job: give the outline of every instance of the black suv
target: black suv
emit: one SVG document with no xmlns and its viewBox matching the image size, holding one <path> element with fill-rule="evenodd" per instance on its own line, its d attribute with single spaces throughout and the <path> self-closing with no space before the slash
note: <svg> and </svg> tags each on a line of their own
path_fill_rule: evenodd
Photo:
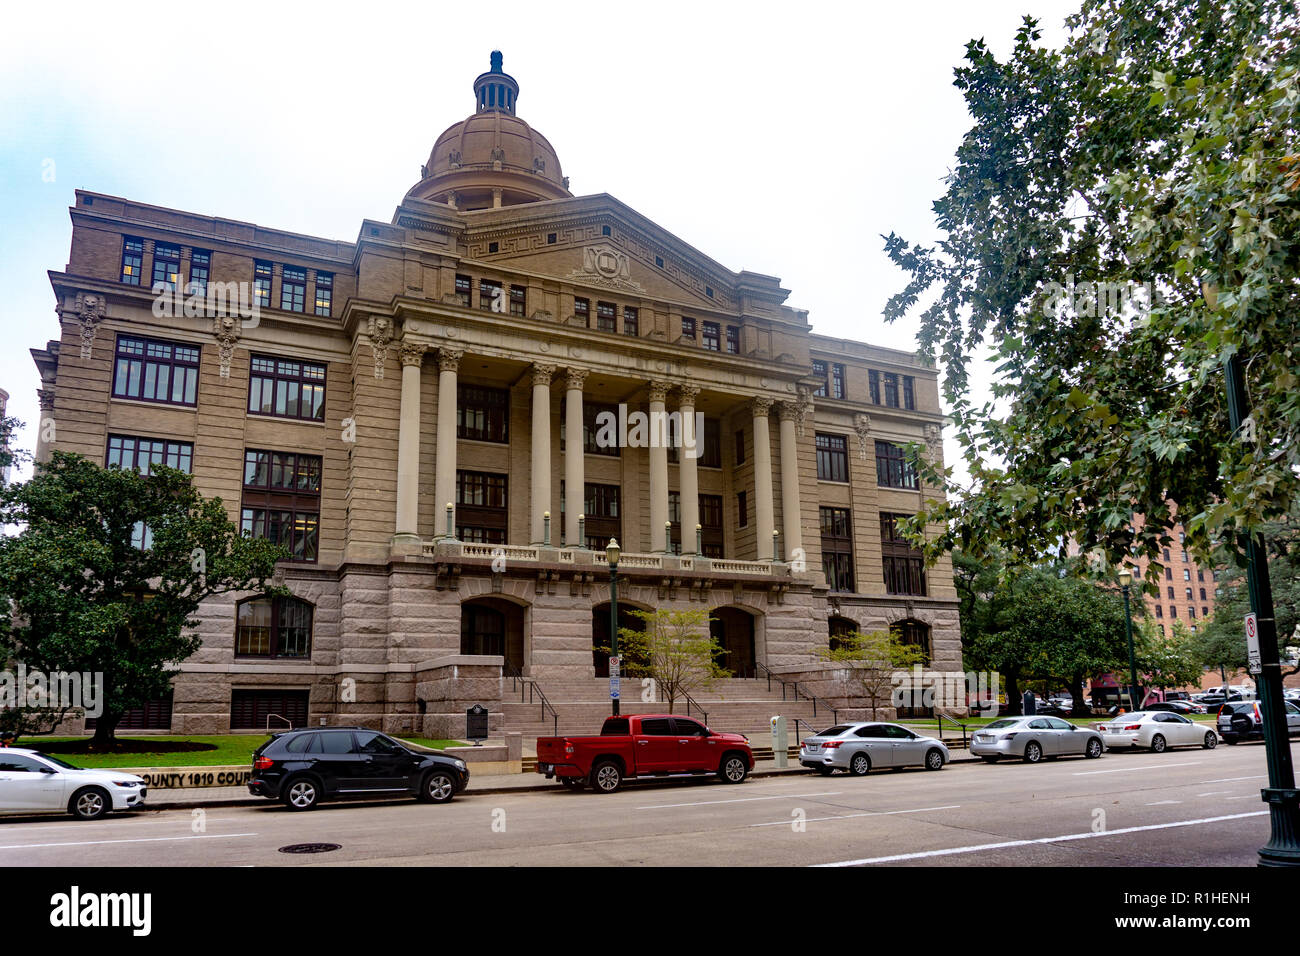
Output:
<svg viewBox="0 0 1300 956">
<path fill-rule="evenodd" d="M 417 752 L 385 734 L 362 727 L 329 728 L 292 730 L 278 733 L 254 752 L 249 789 L 251 794 L 282 800 L 289 810 L 311 810 L 322 799 L 353 796 L 409 794 L 424 802 L 444 803 L 466 787 L 470 774 L 464 761 L 439 751 Z"/>
</svg>

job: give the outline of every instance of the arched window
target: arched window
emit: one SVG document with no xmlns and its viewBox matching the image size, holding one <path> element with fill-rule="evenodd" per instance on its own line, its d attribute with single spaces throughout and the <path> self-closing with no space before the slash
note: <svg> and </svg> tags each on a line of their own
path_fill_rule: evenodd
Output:
<svg viewBox="0 0 1300 956">
<path fill-rule="evenodd" d="M 833 615 L 828 621 L 829 639 L 829 650 L 836 651 L 843 647 L 842 638 L 852 633 L 858 629 L 857 622 L 847 618 Z"/>
<path fill-rule="evenodd" d="M 461 653 L 467 655 L 494 655 L 501 656 L 505 654 L 506 620 L 503 612 L 493 607 L 473 604 L 467 604 L 462 607 L 461 624 Z"/>
<path fill-rule="evenodd" d="M 292 597 L 264 597 L 244 600 L 237 605 L 235 657 L 310 659 L 314 607 L 308 602 Z"/>
<path fill-rule="evenodd" d="M 905 644 L 913 645 L 919 647 L 924 655 L 925 662 L 929 663 L 931 659 L 931 651 L 930 628 L 927 624 L 913 619 L 906 619 L 890 625 L 891 633 Z"/>
</svg>

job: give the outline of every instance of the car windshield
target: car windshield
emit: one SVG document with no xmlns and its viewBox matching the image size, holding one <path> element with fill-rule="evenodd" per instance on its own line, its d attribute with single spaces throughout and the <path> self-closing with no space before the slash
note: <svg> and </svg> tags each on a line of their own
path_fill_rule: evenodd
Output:
<svg viewBox="0 0 1300 956">
<path fill-rule="evenodd" d="M 36 752 L 36 755 L 42 759 L 64 769 L 76 770 L 81 769 L 58 758 L 43 752 Z"/>
<path fill-rule="evenodd" d="M 851 729 L 850 725 L 837 725 L 819 732 L 814 736 L 825 737 L 834 737 L 842 734 Z"/>
<path fill-rule="evenodd" d="M 985 730 L 997 730 L 1012 727 L 1018 725 L 1020 719 L 1014 719 L 1008 718 L 998 720 L 991 723 L 986 726 Z"/>
</svg>

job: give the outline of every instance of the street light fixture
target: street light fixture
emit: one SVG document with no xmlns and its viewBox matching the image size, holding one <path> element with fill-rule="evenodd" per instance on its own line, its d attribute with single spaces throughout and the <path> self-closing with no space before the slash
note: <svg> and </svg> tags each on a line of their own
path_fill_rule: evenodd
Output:
<svg viewBox="0 0 1300 956">
<path fill-rule="evenodd" d="M 616 538 L 611 538 L 606 549 L 606 553 L 610 575 L 610 613 L 611 659 L 617 660 L 618 654 L 617 597 L 617 567 L 621 551 Z M 612 699 L 612 715 L 620 715 L 620 700 L 615 695 Z"/>
<path fill-rule="evenodd" d="M 1136 699 L 1137 683 L 1130 602 L 1130 588 L 1133 578 L 1131 571 L 1126 567 L 1120 570 L 1118 577 L 1124 596 L 1126 629 L 1129 659 L 1130 677 L 1130 704 L 1132 709 L 1136 710 L 1139 705 Z M 1117 690 L 1117 704 L 1121 701 Z"/>
</svg>

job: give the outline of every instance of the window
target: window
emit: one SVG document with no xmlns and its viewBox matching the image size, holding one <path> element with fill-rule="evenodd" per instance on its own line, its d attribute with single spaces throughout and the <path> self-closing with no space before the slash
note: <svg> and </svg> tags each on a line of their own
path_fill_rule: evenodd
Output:
<svg viewBox="0 0 1300 956">
<path fill-rule="evenodd" d="M 304 311 L 306 291 L 306 270 L 302 268 L 285 266 L 282 271 L 281 294 L 280 308 L 284 310 L 300 312 Z"/>
<path fill-rule="evenodd" d="M 1191 580 L 1190 569 L 1183 569 L 1183 578 L 1186 582 Z"/>
<path fill-rule="evenodd" d="M 1201 609 L 1203 617 L 1208 617 L 1209 612 L 1208 607 L 1204 606 Z"/>
<path fill-rule="evenodd" d="M 302 727 L 307 724 L 309 711 L 309 691 L 288 691 L 233 689 L 231 698 L 230 730 L 259 730 L 265 732 L 272 714 L 287 721 L 294 727 Z M 351 752 L 351 733 L 330 732 L 316 735 L 327 741 L 340 737 L 347 743 L 343 753 Z M 283 727 L 283 722 L 277 719 L 276 724 Z M 330 753 L 340 751 L 326 749 Z"/>
<path fill-rule="evenodd" d="M 696 337 L 696 320 L 692 317 L 683 317 L 681 321 L 682 323 L 682 337 L 688 339 L 694 340 Z"/>
<path fill-rule="evenodd" d="M 253 287 L 255 302 L 262 307 L 270 307 L 272 276 L 272 264 L 267 261 L 255 260 L 254 281 Z"/>
<path fill-rule="evenodd" d="M 458 385 L 457 414 L 457 437 L 461 439 L 507 443 L 510 396 L 507 389 L 465 385 Z"/>
<path fill-rule="evenodd" d="M 720 351 L 720 327 L 718 322 L 704 321 L 702 324 L 702 345 L 704 349 L 715 351 Z"/>
<path fill-rule="evenodd" d="M 884 373 L 883 377 L 884 387 L 884 404 L 889 407 L 899 408 L 899 376 L 894 373 Z"/>
<path fill-rule="evenodd" d="M 1188 554 L 1186 550 L 1181 550 L 1181 559 L 1183 563 L 1187 563 L 1189 559 L 1188 558 Z"/>
<path fill-rule="evenodd" d="M 669 549 L 672 554 L 682 554 L 682 540 L 680 491 L 670 491 L 668 497 L 669 543 Z M 694 535 L 694 529 L 691 529 L 691 534 Z"/>
<path fill-rule="evenodd" d="M 632 336 L 639 336 L 639 310 L 634 307 L 624 307 L 623 314 L 623 330 L 624 334 Z"/>
<path fill-rule="evenodd" d="M 586 483 L 584 487 L 584 504 L 586 547 L 602 552 L 611 538 L 621 538 L 620 486 Z"/>
<path fill-rule="evenodd" d="M 480 310 L 496 312 L 504 312 L 505 308 L 503 288 L 501 283 L 485 279 L 481 279 L 479 283 L 479 306 Z"/>
<path fill-rule="evenodd" d="M 1193 606 L 1189 606 L 1188 611 L 1188 616 L 1192 619 L 1196 619 L 1196 608 Z"/>
<path fill-rule="evenodd" d="M 470 276 L 458 274 L 455 277 L 455 291 L 456 303 L 468 309 L 471 305 L 472 285 L 472 280 Z"/>
<path fill-rule="evenodd" d="M 717 419 L 711 418 L 703 418 L 703 436 L 696 436 L 697 441 L 703 440 L 698 463 L 700 467 L 715 468 L 722 468 L 721 422 Z"/>
<path fill-rule="evenodd" d="M 813 397 L 825 397 L 828 393 L 828 367 L 826 362 L 821 360 L 812 360 L 812 374 L 820 380 L 820 384 L 816 388 L 813 393 Z"/>
<path fill-rule="evenodd" d="M 880 374 L 877 370 L 869 370 L 869 391 L 870 401 L 874 404 L 881 404 Z"/>
<path fill-rule="evenodd" d="M 926 586 L 923 559 L 919 550 L 913 548 L 897 529 L 896 519 L 908 519 L 911 515 L 880 512 L 882 554 L 886 592 L 892 594 L 926 595 Z"/>
<path fill-rule="evenodd" d="M 121 283 L 139 286 L 141 282 L 141 277 L 143 265 L 143 240 L 131 237 L 124 237 L 124 241 L 121 268 Z"/>
<path fill-rule="evenodd" d="M 741 491 L 737 493 L 737 505 L 738 527 L 747 527 L 748 520 L 747 505 L 747 491 Z"/>
<path fill-rule="evenodd" d="M 312 605 L 297 598 L 249 598 L 237 604 L 236 644 L 235 657 L 254 657 L 308 659 L 311 655 L 311 644 L 313 609 Z"/>
<path fill-rule="evenodd" d="M 1199 596 L 1202 601 L 1207 600 L 1207 594 L 1206 589 L 1202 587 L 1203 588 L 1199 588 Z"/>
<path fill-rule="evenodd" d="M 200 347 L 120 335 L 116 341 L 113 392 L 115 397 L 171 404 L 193 406 L 197 405 L 197 388 L 200 353 Z"/>
<path fill-rule="evenodd" d="M 330 316 L 332 307 L 332 299 L 333 277 L 332 273 L 318 271 L 316 275 L 315 292 L 315 315 Z"/>
<path fill-rule="evenodd" d="M 722 496 L 702 494 L 698 496 L 699 520 L 701 527 L 701 542 L 703 555 L 710 558 L 722 558 L 724 541 Z"/>
<path fill-rule="evenodd" d="M 503 474 L 458 470 L 456 476 L 456 537 L 463 541 L 477 543 L 504 544 L 506 540 L 508 512 L 507 477 Z"/>
<path fill-rule="evenodd" d="M 831 591 L 854 592 L 851 513 L 847 508 L 819 507 L 823 569 Z"/>
<path fill-rule="evenodd" d="M 903 376 L 903 390 L 904 408 L 911 410 L 915 410 L 915 395 L 914 378 L 910 376 Z"/>
<path fill-rule="evenodd" d="M 1169 600 L 1174 600 L 1174 590 L 1172 586 L 1167 587 L 1167 596 Z"/>
<path fill-rule="evenodd" d="M 192 470 L 193 445 L 189 443 L 122 435 L 109 435 L 104 467 L 112 468 L 132 469 L 146 475 L 150 474 L 154 465 L 163 465 L 188 473 Z M 132 545 L 142 551 L 152 548 L 152 533 L 142 520 L 134 524 L 132 531 Z"/>
<path fill-rule="evenodd" d="M 250 449 L 245 452 L 241 523 L 241 531 L 251 537 L 265 538 L 286 548 L 290 560 L 313 562 L 318 558 L 321 481 L 321 457 L 290 452 Z"/>
<path fill-rule="evenodd" d="M 879 486 L 884 487 L 914 489 L 918 488 L 918 478 L 914 462 L 909 459 L 902 448 L 890 442 L 876 440 L 875 445 L 877 468 L 877 481 Z"/>
<path fill-rule="evenodd" d="M 847 449 L 847 440 L 845 436 L 818 434 L 815 439 L 817 459 L 817 475 L 819 480 L 848 482 Z"/>
<path fill-rule="evenodd" d="M 580 319 L 583 326 L 589 326 L 590 308 L 590 303 L 589 299 L 575 297 L 574 304 L 574 312 L 575 318 Z"/>
<path fill-rule="evenodd" d="M 734 435 L 734 450 L 735 464 L 738 465 L 745 463 L 745 439 L 743 429 L 736 431 Z"/>
<path fill-rule="evenodd" d="M 726 329 L 726 353 L 737 355 L 740 353 L 740 332 L 739 327 L 729 325 Z"/>
<path fill-rule="evenodd" d="M 1156 618 L 1163 618 L 1163 607 L 1160 605 L 1155 605 L 1155 614 Z"/>
<path fill-rule="evenodd" d="M 602 436 L 598 417 L 605 415 L 605 422 L 609 422 L 611 416 L 617 421 L 619 407 L 591 402 L 583 402 L 583 436 L 584 453 L 618 457 L 621 451 L 616 434 L 612 434 L 607 426 Z"/>
<path fill-rule="evenodd" d="M 153 265 L 153 277 L 152 282 L 155 287 L 161 285 L 168 290 L 175 290 L 181 284 L 181 270 L 180 266 L 181 254 L 180 247 L 173 244 L 155 243 Z"/>
<path fill-rule="evenodd" d="M 209 280 L 211 252 L 196 249 L 191 252 L 190 279 L 190 286 L 198 295 L 206 295 L 207 285 Z"/>
<path fill-rule="evenodd" d="M 844 364 L 832 363 L 830 367 L 831 372 L 830 385 L 830 397 L 837 399 L 845 399 L 845 369 Z"/>
<path fill-rule="evenodd" d="M 172 722 L 173 695 L 170 689 L 165 696 L 148 701 L 140 706 L 127 710 L 116 724 L 118 728 L 124 730 L 170 730 Z M 85 730 L 91 731 L 97 728 L 97 718 L 87 717 L 85 721 Z"/>
<path fill-rule="evenodd" d="M 1196 573 L 1198 582 L 1204 582 L 1204 572 L 1202 569 L 1198 569 Z"/>
<path fill-rule="evenodd" d="M 1171 560 L 1171 552 L 1169 548 L 1164 548 L 1162 553 L 1163 561 L 1168 564 Z"/>
<path fill-rule="evenodd" d="M 251 367 L 248 412 L 255 414 L 323 422 L 325 418 L 325 388 L 326 368 L 324 364 L 254 355 L 251 360 Z"/>
<path fill-rule="evenodd" d="M 468 604 L 463 607 L 461 617 L 461 653 L 468 655 L 487 655 L 504 656 L 506 652 L 506 620 L 503 612 L 489 606 Z"/>
<path fill-rule="evenodd" d="M 597 301 L 596 326 L 597 331 L 612 333 L 616 332 L 616 307 L 613 303 Z"/>
<path fill-rule="evenodd" d="M 527 291 L 526 286 L 510 285 L 510 314 L 515 316 L 522 317 L 526 315 L 526 301 Z"/>
<path fill-rule="evenodd" d="M 1172 572 L 1172 568 L 1167 566 L 1165 569 L 1165 577 L 1167 581 L 1173 581 Z"/>
<path fill-rule="evenodd" d="M 1186 600 L 1190 601 L 1194 599 L 1193 596 L 1193 591 L 1191 587 L 1187 587 L 1185 590 L 1185 594 Z"/>
<path fill-rule="evenodd" d="M 1173 618 L 1178 618 L 1177 607 L 1172 605 L 1169 607 L 1170 617 Z"/>
</svg>

